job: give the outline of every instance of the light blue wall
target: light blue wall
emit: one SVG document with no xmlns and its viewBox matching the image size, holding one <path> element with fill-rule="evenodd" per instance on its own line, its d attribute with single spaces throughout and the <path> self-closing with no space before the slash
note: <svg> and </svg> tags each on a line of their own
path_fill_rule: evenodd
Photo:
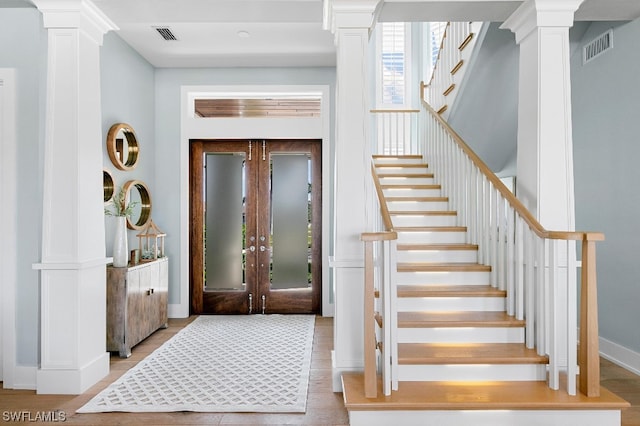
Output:
<svg viewBox="0 0 640 426">
<path fill-rule="evenodd" d="M 152 216 L 155 220 L 157 209 L 154 200 L 160 196 L 155 185 L 155 153 L 156 149 L 155 130 L 155 71 L 154 67 L 136 52 L 115 33 L 111 32 L 104 36 L 103 45 L 100 50 L 103 152 L 103 167 L 112 174 L 115 183 L 119 188 L 128 180 L 142 180 L 149 189 L 152 201 Z M 125 122 L 134 128 L 137 138 L 140 152 L 137 166 L 133 171 L 119 171 L 111 162 L 106 151 L 106 136 L 112 124 Z M 113 217 L 105 217 L 106 239 L 106 256 L 112 256 L 113 238 L 115 233 Z M 138 248 L 138 240 L 135 235 L 140 231 L 129 230 L 129 249 Z"/>
<path fill-rule="evenodd" d="M 640 19 L 629 23 L 593 23 L 582 38 L 581 46 L 613 27 L 613 48 L 591 62 L 582 66 L 581 49 L 575 52 L 571 61 L 576 210 L 576 224 L 579 229 L 603 231 L 607 240 L 597 244 L 599 321 L 601 336 L 640 354 L 640 260 L 640 223 L 638 219 L 640 210 L 640 168 L 637 163 L 640 156 L 640 52 L 637 45 L 640 38 Z"/>
<path fill-rule="evenodd" d="M 34 8 L 19 8 L 17 9 L 0 9 L 0 68 L 15 68 L 17 85 L 16 97 L 17 101 L 17 193 L 18 201 L 17 206 L 2 205 L 0 208 L 17 208 L 17 275 L 15 308 L 16 312 L 16 361 L 19 366 L 34 366 L 38 365 L 39 344 L 39 272 L 32 270 L 32 264 L 40 262 L 42 218 L 43 156 L 44 112 L 46 69 L 46 33 L 42 26 L 41 13 Z"/>
<path fill-rule="evenodd" d="M 154 201 L 155 216 L 159 225 L 167 234 L 165 243 L 167 255 L 171 258 L 169 299 L 169 303 L 180 303 L 180 228 L 180 170 L 181 86 L 196 85 L 331 85 L 331 137 L 333 137 L 333 110 L 335 86 L 335 68 L 264 68 L 260 69 L 238 68 L 220 68 L 218 69 L 156 69 L 156 168 L 157 172 L 155 183 L 163 195 Z"/>
</svg>

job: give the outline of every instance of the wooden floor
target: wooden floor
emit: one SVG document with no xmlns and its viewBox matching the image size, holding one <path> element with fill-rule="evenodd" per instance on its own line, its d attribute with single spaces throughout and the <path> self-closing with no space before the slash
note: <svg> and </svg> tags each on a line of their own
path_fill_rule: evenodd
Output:
<svg viewBox="0 0 640 426">
<path fill-rule="evenodd" d="M 331 318 L 317 318 L 315 330 L 307 410 L 306 414 L 211 413 L 193 413 L 189 412 L 167 413 L 122 413 L 76 414 L 75 410 L 83 405 L 99 392 L 180 330 L 193 319 L 170 319 L 169 328 L 157 332 L 133 349 L 133 355 L 127 359 L 121 359 L 112 355 L 111 364 L 111 373 L 102 381 L 80 396 L 50 395 L 36 395 L 34 391 L 0 389 L 0 423 L 5 423 L 8 413 L 27 412 L 33 417 L 39 412 L 63 411 L 66 419 L 65 423 L 87 425 L 179 425 L 183 424 L 200 425 L 246 425 L 250 424 L 271 425 L 348 425 L 348 414 L 343 405 L 342 393 L 332 393 L 330 352 L 333 344 L 333 322 Z M 622 426 L 640 426 L 640 377 L 606 360 L 601 359 L 601 385 L 629 402 L 632 406 L 622 411 Z"/>
<path fill-rule="evenodd" d="M 270 425 L 348 425 L 348 415 L 343 403 L 342 394 L 332 392 L 331 350 L 333 346 L 333 323 L 332 318 L 317 317 L 315 328 L 306 414 L 210 413 L 179 412 L 175 413 L 120 413 L 76 414 L 75 411 L 167 340 L 196 317 L 188 319 L 170 319 L 169 328 L 158 331 L 134 348 L 130 358 L 122 359 L 111 354 L 111 373 L 103 380 L 83 394 L 78 396 L 50 395 L 36 395 L 34 391 L 0 389 L 0 425 L 4 422 L 8 412 L 30 412 L 33 419 L 37 412 L 59 410 L 64 411 L 66 418 L 65 424 L 93 425 L 139 425 L 146 424 L 150 426 L 167 425 L 247 425 L 251 424 Z M 36 421 L 28 424 L 38 424 Z"/>
</svg>

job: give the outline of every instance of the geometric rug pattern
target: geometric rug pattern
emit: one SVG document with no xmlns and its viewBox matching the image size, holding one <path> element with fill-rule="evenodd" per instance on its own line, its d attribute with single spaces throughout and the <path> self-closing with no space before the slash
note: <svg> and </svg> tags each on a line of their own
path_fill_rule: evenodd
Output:
<svg viewBox="0 0 640 426">
<path fill-rule="evenodd" d="M 231 316 L 222 315 L 199 317 L 83 406 L 77 412 L 82 413 L 122 411 L 127 412 L 159 412 L 182 411 L 211 412 L 305 412 L 307 395 L 315 319 L 314 315 L 253 315 Z"/>
</svg>

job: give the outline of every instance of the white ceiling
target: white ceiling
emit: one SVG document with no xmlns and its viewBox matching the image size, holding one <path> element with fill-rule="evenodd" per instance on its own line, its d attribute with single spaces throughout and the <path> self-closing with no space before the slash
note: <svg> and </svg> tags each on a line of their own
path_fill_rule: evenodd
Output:
<svg viewBox="0 0 640 426">
<path fill-rule="evenodd" d="M 119 28 L 118 35 L 156 67 L 246 67 L 297 66 L 335 66 L 335 48 L 332 34 L 322 28 L 323 0 L 92 0 Z M 465 20 L 502 21 L 517 8 L 522 0 L 386 0 L 378 18 L 383 21 L 430 21 Z M 585 0 L 576 14 L 576 20 L 631 20 L 640 16 L 640 0 Z M 168 26 L 178 40 L 166 41 L 154 30 L 158 26 Z M 12 7 L 28 5 L 30 0 L 1 0 L 0 7 Z M 248 37 L 240 37 L 239 32 L 248 33 Z"/>
</svg>

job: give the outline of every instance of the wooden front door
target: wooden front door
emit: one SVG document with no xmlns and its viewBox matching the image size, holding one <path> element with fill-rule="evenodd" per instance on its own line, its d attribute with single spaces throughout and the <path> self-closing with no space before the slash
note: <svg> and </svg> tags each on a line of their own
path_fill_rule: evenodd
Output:
<svg viewBox="0 0 640 426">
<path fill-rule="evenodd" d="M 191 140 L 191 235 L 191 309 L 194 314 L 215 313 L 224 314 L 319 313 L 321 297 L 321 144 L 319 140 L 253 140 L 249 141 Z"/>
</svg>

